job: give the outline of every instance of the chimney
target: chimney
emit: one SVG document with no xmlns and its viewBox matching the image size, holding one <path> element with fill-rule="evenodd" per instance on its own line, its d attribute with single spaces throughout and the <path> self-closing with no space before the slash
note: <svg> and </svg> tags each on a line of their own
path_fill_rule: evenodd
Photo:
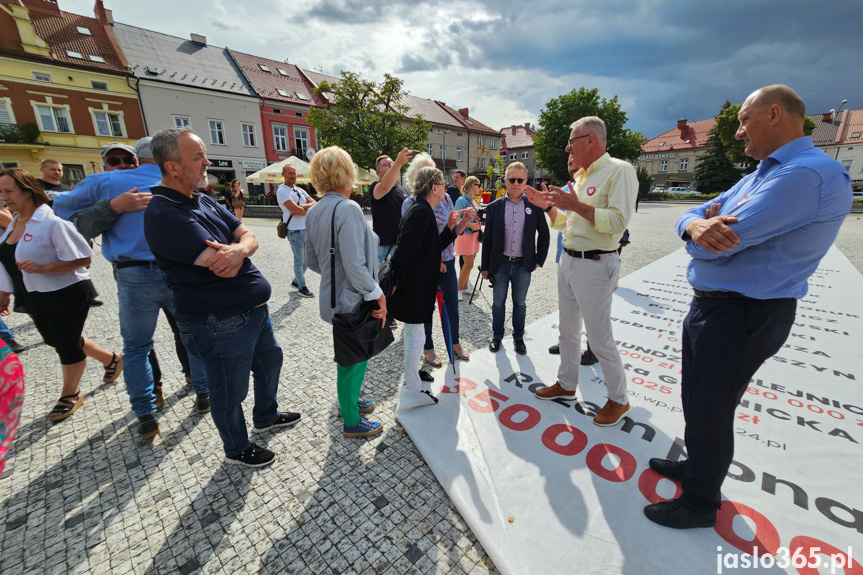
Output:
<svg viewBox="0 0 863 575">
<path fill-rule="evenodd" d="M 201 35 L 194 33 L 192 33 L 190 37 L 191 41 L 196 44 L 203 46 L 206 46 L 207 44 L 206 36 Z"/>
<path fill-rule="evenodd" d="M 687 121 L 686 119 L 682 119 L 677 122 L 677 127 L 680 131 L 680 135 L 681 139 L 685 139 L 686 133 L 688 128 Z"/>
<path fill-rule="evenodd" d="M 106 22 L 110 25 L 114 25 L 113 13 L 112 10 L 108 9 L 104 9 L 105 17 Z"/>
<path fill-rule="evenodd" d="M 512 135 L 516 135 L 517 131 L 517 126 L 513 125 L 511 127 Z"/>
<path fill-rule="evenodd" d="M 527 121 L 524 125 L 525 131 L 528 133 L 532 132 L 531 131 L 530 127 L 530 123 L 528 122 Z"/>
<path fill-rule="evenodd" d="M 459 114 L 465 117 L 469 117 L 469 109 L 467 108 L 462 108 L 458 110 Z"/>
<path fill-rule="evenodd" d="M 831 123 L 833 119 L 833 115 L 832 112 L 827 112 L 822 115 L 822 122 L 829 123 Z"/>
</svg>

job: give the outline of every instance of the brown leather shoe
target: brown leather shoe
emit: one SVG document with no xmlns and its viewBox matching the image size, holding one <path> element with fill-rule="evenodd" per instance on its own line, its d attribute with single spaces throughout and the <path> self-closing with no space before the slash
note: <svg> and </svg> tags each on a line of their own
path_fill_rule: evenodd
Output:
<svg viewBox="0 0 863 575">
<path fill-rule="evenodd" d="M 162 410 L 165 404 L 161 383 L 157 385 L 154 385 L 155 405 L 157 412 Z"/>
<path fill-rule="evenodd" d="M 557 381 L 555 384 L 550 387 L 539 389 L 535 392 L 535 396 L 540 399 L 549 400 L 559 399 L 572 400 L 576 399 L 576 391 L 571 391 L 565 390 Z"/>
<path fill-rule="evenodd" d="M 625 405 L 620 405 L 609 399 L 603 408 L 594 418 L 594 423 L 599 426 L 611 426 L 616 425 L 625 414 L 630 410 L 630 405 L 628 401 Z"/>
</svg>

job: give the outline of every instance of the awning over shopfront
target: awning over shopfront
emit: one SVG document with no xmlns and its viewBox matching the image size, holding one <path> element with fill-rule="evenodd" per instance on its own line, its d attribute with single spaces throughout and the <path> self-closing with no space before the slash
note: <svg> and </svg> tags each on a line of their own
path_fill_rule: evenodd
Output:
<svg viewBox="0 0 863 575">
<path fill-rule="evenodd" d="M 284 181 L 282 177 L 282 171 L 286 165 L 291 165 L 296 169 L 297 177 L 297 183 L 310 183 L 309 177 L 309 164 L 295 156 L 291 156 L 284 160 L 277 163 L 273 164 L 246 177 L 247 182 L 259 184 L 282 184 Z"/>
</svg>

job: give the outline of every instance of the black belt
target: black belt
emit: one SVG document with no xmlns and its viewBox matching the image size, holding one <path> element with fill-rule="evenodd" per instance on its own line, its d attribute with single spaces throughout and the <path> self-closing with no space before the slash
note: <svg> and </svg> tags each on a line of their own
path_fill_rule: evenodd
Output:
<svg viewBox="0 0 863 575">
<path fill-rule="evenodd" d="M 133 260 L 129 261 L 116 262 L 112 264 L 115 269 L 121 269 L 131 267 L 143 267 L 145 266 L 153 268 L 157 267 L 157 263 L 155 261 Z"/>
<path fill-rule="evenodd" d="M 695 297 L 715 299 L 744 299 L 748 297 L 738 292 L 730 291 L 703 291 L 693 288 Z"/>
<path fill-rule="evenodd" d="M 602 254 L 617 253 L 617 250 L 603 251 L 605 250 L 577 251 L 565 248 L 564 247 L 564 252 L 572 257 L 584 259 L 588 259 L 599 260 Z"/>
<path fill-rule="evenodd" d="M 507 260 L 513 262 L 517 261 L 521 261 L 523 258 L 519 256 L 519 257 L 508 256 L 504 255 L 503 257 Z"/>
</svg>

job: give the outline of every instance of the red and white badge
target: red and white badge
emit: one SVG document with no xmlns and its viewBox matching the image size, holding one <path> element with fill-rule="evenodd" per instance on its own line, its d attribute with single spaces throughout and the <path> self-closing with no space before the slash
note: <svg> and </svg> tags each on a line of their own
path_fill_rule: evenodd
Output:
<svg viewBox="0 0 863 575">
<path fill-rule="evenodd" d="M 748 200 L 748 195 L 744 195 L 744 197 L 734 206 L 737 207 L 739 206 Z"/>
<path fill-rule="evenodd" d="M 590 196 L 594 195 L 596 192 L 596 188 L 592 186 L 590 187 L 588 187 L 586 191 L 587 195 Z"/>
<path fill-rule="evenodd" d="M 532 211 L 530 207 L 525 207 L 525 213 L 528 215 L 532 214 Z"/>
<path fill-rule="evenodd" d="M 23 239 L 24 242 L 28 242 L 32 240 L 32 235 L 28 233 L 25 233 L 22 239 Z"/>
</svg>

